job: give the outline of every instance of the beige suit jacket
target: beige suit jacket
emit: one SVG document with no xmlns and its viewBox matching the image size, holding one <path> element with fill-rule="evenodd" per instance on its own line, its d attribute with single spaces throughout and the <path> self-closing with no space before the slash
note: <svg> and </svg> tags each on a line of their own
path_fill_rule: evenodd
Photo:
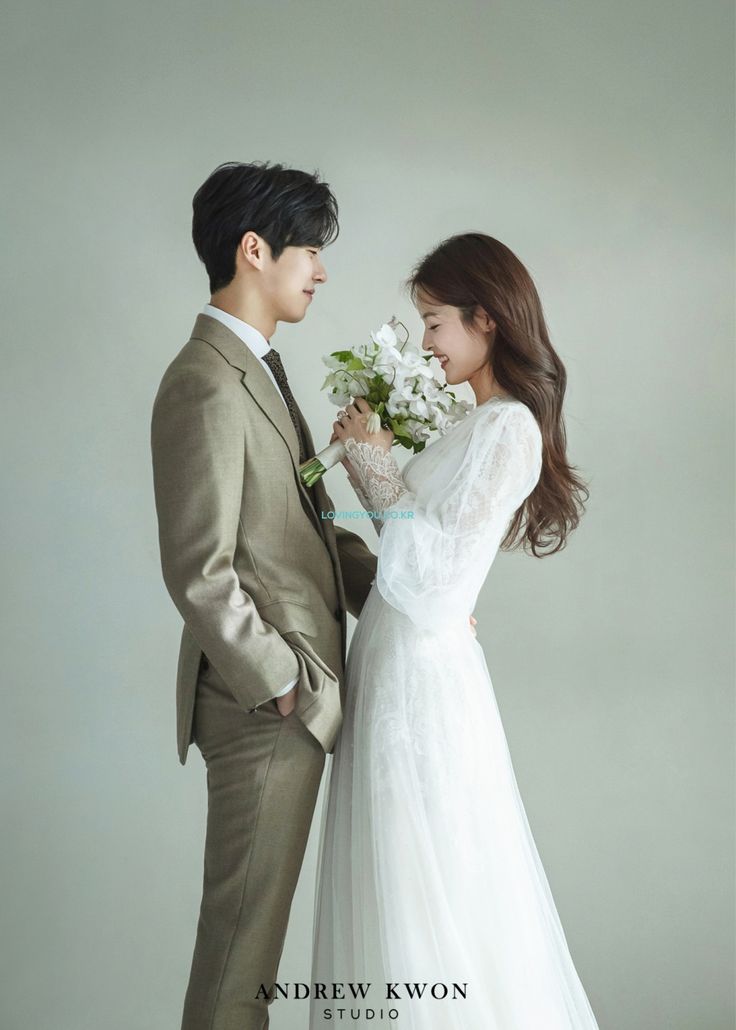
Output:
<svg viewBox="0 0 736 1030">
<path fill-rule="evenodd" d="M 298 474 L 298 440 L 285 404 L 257 357 L 234 333 L 217 320 L 200 313 L 189 340 L 165 371 L 154 403 L 151 430 L 154 485 L 163 581 L 184 621 L 177 672 L 177 746 L 181 764 L 186 764 L 200 661 L 203 652 L 246 711 L 270 699 L 297 675 L 299 684 L 296 714 L 328 753 L 333 751 L 343 710 L 347 610 L 357 618 L 375 576 L 377 559 L 360 537 L 320 516 L 335 508 L 321 480 L 312 490 L 318 515 L 313 512 Z M 310 453 L 315 453 L 311 433 L 300 415 Z"/>
</svg>

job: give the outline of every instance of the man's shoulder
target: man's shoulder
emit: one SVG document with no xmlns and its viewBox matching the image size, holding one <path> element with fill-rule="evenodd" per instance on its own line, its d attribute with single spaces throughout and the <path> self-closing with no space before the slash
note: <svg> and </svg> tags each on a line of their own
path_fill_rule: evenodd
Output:
<svg viewBox="0 0 736 1030">
<path fill-rule="evenodd" d="M 214 395 L 230 395 L 233 400 L 239 399 L 243 389 L 241 381 L 242 372 L 230 365 L 218 350 L 199 338 L 191 337 L 168 364 L 163 373 L 154 401 L 154 410 L 167 400 L 196 402 L 198 398 L 204 399 Z"/>
<path fill-rule="evenodd" d="M 234 379 L 239 380 L 241 376 L 237 369 L 233 368 L 218 350 L 206 341 L 198 337 L 192 336 L 172 359 L 164 371 L 162 378 L 162 385 L 169 380 L 187 376 L 195 378 L 207 377 L 221 379 L 225 382 Z"/>
</svg>

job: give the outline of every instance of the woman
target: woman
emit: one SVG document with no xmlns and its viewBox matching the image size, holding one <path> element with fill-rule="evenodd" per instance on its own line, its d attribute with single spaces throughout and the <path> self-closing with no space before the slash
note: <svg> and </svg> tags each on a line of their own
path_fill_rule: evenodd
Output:
<svg viewBox="0 0 736 1030">
<path fill-rule="evenodd" d="M 332 763 L 322 827 L 315 921 L 312 981 L 326 984 L 326 996 L 311 999 L 311 1030 L 342 1018 L 353 1027 L 397 1026 L 413 1030 L 593 1030 L 597 1023 L 576 972 L 520 798 L 485 659 L 468 620 L 498 548 L 526 545 L 536 557 L 559 550 L 578 521 L 587 490 L 567 462 L 561 409 L 567 375 L 550 342 L 537 292 L 524 266 L 501 242 L 476 232 L 449 238 L 421 261 L 409 281 L 412 299 L 425 326 L 423 347 L 440 359 L 448 385 L 468 381 L 478 402 L 466 418 L 399 468 L 392 454 L 390 429 L 370 436 L 364 427 L 369 405 L 360 397 L 340 414 L 333 431 L 345 443 L 351 480 L 366 510 L 380 511 L 378 571 L 352 640 L 346 668 L 347 708 Z"/>
</svg>

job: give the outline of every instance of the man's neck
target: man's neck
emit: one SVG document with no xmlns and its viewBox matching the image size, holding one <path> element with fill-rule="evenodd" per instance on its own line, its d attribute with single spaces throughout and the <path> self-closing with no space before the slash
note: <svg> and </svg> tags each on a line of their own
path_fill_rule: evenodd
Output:
<svg viewBox="0 0 736 1030">
<path fill-rule="evenodd" d="M 240 291 L 230 290 L 226 287 L 211 296 L 209 303 L 257 329 L 268 342 L 276 330 L 277 320 L 264 307 L 259 298 L 251 297 L 244 297 Z"/>
</svg>

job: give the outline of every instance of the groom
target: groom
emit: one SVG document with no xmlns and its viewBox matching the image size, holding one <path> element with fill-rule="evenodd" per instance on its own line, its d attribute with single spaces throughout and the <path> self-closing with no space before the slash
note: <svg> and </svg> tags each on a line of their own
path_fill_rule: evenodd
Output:
<svg viewBox="0 0 736 1030">
<path fill-rule="evenodd" d="M 309 490 L 300 482 L 298 464 L 315 453 L 311 435 L 292 393 L 279 354 L 268 344 L 279 322 L 301 322 L 326 276 L 320 251 L 338 235 L 337 204 L 328 186 L 315 176 L 279 165 L 228 163 L 216 168 L 193 199 L 193 242 L 209 276 L 211 299 L 196 319 L 191 337 L 166 370 L 154 403 L 151 432 L 154 484 L 164 582 L 184 621 L 177 673 L 177 743 L 181 764 L 193 739 L 206 762 L 208 795 L 203 891 L 181 1030 L 263 1030 L 269 1025 L 268 1006 L 258 988 L 275 982 L 292 900 L 304 854 L 326 754 L 332 752 L 343 714 L 346 610 L 357 617 L 376 573 L 376 559 L 360 538 L 321 516 L 335 507 L 321 481 Z"/>
</svg>

